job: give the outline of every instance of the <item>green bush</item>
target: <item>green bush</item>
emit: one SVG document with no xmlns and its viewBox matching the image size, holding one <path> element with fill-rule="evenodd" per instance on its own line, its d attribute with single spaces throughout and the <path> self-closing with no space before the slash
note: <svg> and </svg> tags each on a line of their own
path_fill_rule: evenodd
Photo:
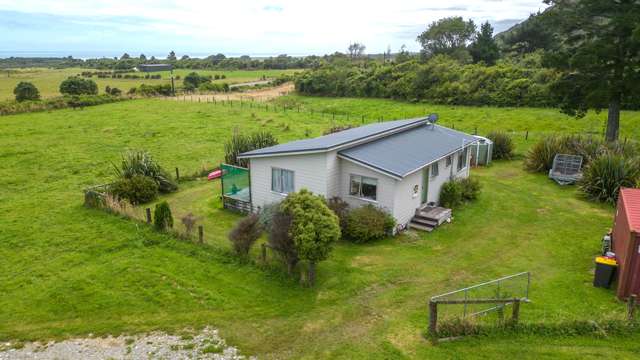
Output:
<svg viewBox="0 0 640 360">
<path fill-rule="evenodd" d="M 462 195 L 462 187 L 459 181 L 454 180 L 445 182 L 442 186 L 440 192 L 439 202 L 441 206 L 452 209 L 457 207 L 461 205 L 463 200 Z"/>
<path fill-rule="evenodd" d="M 618 197 L 620 187 L 635 187 L 640 177 L 640 165 L 638 159 L 626 159 L 621 155 L 608 153 L 600 156 L 593 160 L 584 168 L 583 177 L 579 183 L 579 188 L 589 199 L 602 202 L 615 203 Z"/>
<path fill-rule="evenodd" d="M 461 196 L 463 201 L 471 201 L 476 200 L 480 192 L 481 188 L 481 184 L 476 178 L 472 177 L 467 177 L 469 178 L 464 178 L 459 180 L 461 191 Z"/>
<path fill-rule="evenodd" d="M 299 260 L 299 258 L 296 245 L 290 233 L 291 223 L 292 225 L 292 216 L 280 210 L 280 207 L 275 207 L 276 210 L 271 218 L 270 227 L 268 234 L 268 243 L 271 249 L 279 255 L 278 256 L 287 268 L 288 273 L 290 276 Z"/>
<path fill-rule="evenodd" d="M 469 178 L 457 179 L 445 182 L 442 186 L 441 189 L 439 201 L 441 206 L 449 208 L 454 208 L 458 207 L 464 203 L 470 201 L 477 199 L 481 189 L 481 184 L 477 179 L 470 177 Z"/>
<path fill-rule="evenodd" d="M 269 132 L 257 132 L 246 135 L 238 133 L 235 133 L 230 140 L 226 142 L 224 146 L 225 154 L 225 161 L 227 164 L 239 166 L 243 167 L 247 167 L 248 163 L 248 159 L 238 159 L 238 155 L 241 153 L 270 146 L 277 145 L 279 141 Z"/>
<path fill-rule="evenodd" d="M 60 109 L 71 107 L 83 106 L 90 106 L 116 102 L 119 101 L 126 100 L 124 98 L 102 95 L 83 95 L 81 96 L 67 96 L 48 98 L 41 100 L 31 100 L 17 101 L 13 100 L 0 102 L 0 115 L 7 115 L 32 112 L 45 111 Z"/>
<path fill-rule="evenodd" d="M 351 241 L 357 243 L 365 243 L 380 239 L 390 235 L 396 225 L 395 220 L 390 214 L 383 210 L 370 204 L 350 210 L 347 217 L 346 232 L 346 238 Z"/>
<path fill-rule="evenodd" d="M 492 157 L 495 159 L 509 159 L 513 158 L 513 154 L 514 146 L 512 139 L 506 132 L 498 131 L 493 131 L 488 134 L 487 138 L 491 140 L 493 143 Z"/>
<path fill-rule="evenodd" d="M 68 78 L 61 83 L 59 89 L 60 93 L 67 95 L 98 95 L 98 89 L 97 85 L 93 80 L 85 79 L 78 77 L 73 76 Z"/>
<path fill-rule="evenodd" d="M 262 233 L 262 228 L 259 219 L 259 215 L 251 214 L 238 221 L 234 228 L 231 231 L 228 236 L 234 250 L 239 256 L 247 256 L 251 248 L 261 235 Z"/>
<path fill-rule="evenodd" d="M 162 193 L 167 193 L 177 190 L 177 185 L 170 177 L 167 173 L 152 157 L 147 151 L 129 151 L 123 155 L 120 167 L 114 165 L 114 168 L 117 178 L 123 178 L 127 179 L 136 175 L 140 175 L 148 177 L 155 181 L 158 186 L 158 190 Z"/>
<path fill-rule="evenodd" d="M 211 78 L 207 76 L 202 76 L 195 72 L 191 72 L 184 77 L 183 81 L 183 85 L 184 89 L 188 91 L 192 91 L 198 88 L 205 83 L 211 82 Z"/>
<path fill-rule="evenodd" d="M 199 85 L 198 88 L 199 91 L 210 91 L 223 92 L 227 92 L 231 89 L 227 83 L 216 83 L 206 82 Z"/>
<path fill-rule="evenodd" d="M 294 243 L 298 255 L 300 259 L 308 261 L 309 265 L 308 282 L 312 286 L 315 282 L 315 267 L 317 262 L 324 260 L 328 257 L 333 247 L 333 243 L 339 239 L 341 234 L 337 216 L 327 207 L 323 197 L 315 195 L 304 188 L 298 192 L 291 193 L 285 198 L 281 204 L 281 210 L 292 218 L 289 233 Z"/>
<path fill-rule="evenodd" d="M 19 82 L 13 91 L 16 101 L 21 102 L 26 100 L 30 100 L 34 101 L 40 99 L 40 95 L 38 89 L 32 83 L 28 82 Z"/>
<path fill-rule="evenodd" d="M 173 219 L 171 211 L 169 204 L 165 200 L 155 206 L 154 217 L 154 225 L 157 230 L 163 231 L 173 227 Z"/>
<path fill-rule="evenodd" d="M 147 203 L 155 199 L 158 193 L 158 186 L 154 180 L 148 177 L 141 175 L 135 175 L 129 178 L 120 178 L 111 185 L 110 192 L 119 199 L 125 199 L 134 205 Z"/>
</svg>

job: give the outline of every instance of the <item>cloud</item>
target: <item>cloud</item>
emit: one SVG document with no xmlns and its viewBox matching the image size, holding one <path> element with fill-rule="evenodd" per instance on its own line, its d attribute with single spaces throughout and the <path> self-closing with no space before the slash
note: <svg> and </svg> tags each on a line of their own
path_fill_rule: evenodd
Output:
<svg viewBox="0 0 640 360">
<path fill-rule="evenodd" d="M 263 7 L 263 10 L 268 11 L 282 12 L 283 11 L 283 7 L 282 6 L 274 5 L 267 5 Z"/>
<path fill-rule="evenodd" d="M 0 50 L 31 50 L 54 49 L 69 51 L 93 49 L 113 50 L 117 56 L 126 51 L 132 54 L 141 52 L 166 54 L 171 49 L 184 52 L 240 54 L 320 54 L 345 51 L 350 41 L 365 43 L 368 52 L 382 52 L 389 46 L 395 50 L 405 43 L 410 50 L 417 50 L 416 36 L 432 22 L 446 16 L 462 16 L 480 23 L 489 20 L 498 30 L 544 7 L 540 0 L 452 0 L 444 4 L 439 0 L 397 0 L 393 2 L 373 0 L 325 0 L 321 2 L 306 0 L 264 0 L 215 2 L 208 0 L 32 0 L 26 1 L 0 0 Z"/>
</svg>

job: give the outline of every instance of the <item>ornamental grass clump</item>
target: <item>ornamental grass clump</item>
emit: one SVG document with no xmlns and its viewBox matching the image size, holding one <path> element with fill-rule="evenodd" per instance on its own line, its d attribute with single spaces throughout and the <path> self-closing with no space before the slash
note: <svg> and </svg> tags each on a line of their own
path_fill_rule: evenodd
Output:
<svg viewBox="0 0 640 360">
<path fill-rule="evenodd" d="M 155 206 L 154 217 L 154 226 L 157 230 L 161 231 L 165 231 L 173 227 L 173 218 L 171 210 L 169 205 L 165 200 Z"/>
<path fill-rule="evenodd" d="M 174 180 L 167 173 L 153 158 L 149 152 L 137 150 L 139 151 L 130 151 L 124 154 L 119 167 L 114 164 L 114 169 L 116 177 L 119 178 L 129 179 L 137 175 L 148 177 L 154 181 L 157 185 L 160 193 L 167 193 L 176 191 L 178 187 Z"/>
<path fill-rule="evenodd" d="M 640 168 L 639 159 L 628 159 L 619 154 L 606 153 L 593 160 L 584 168 L 583 177 L 579 183 L 579 187 L 586 197 L 592 200 L 601 202 L 614 203 L 617 201 L 620 187 L 633 187 L 637 185 L 640 180 Z"/>
<path fill-rule="evenodd" d="M 488 134 L 487 137 L 489 139 L 493 142 L 493 146 L 492 157 L 495 159 L 512 159 L 513 157 L 514 145 L 511 136 L 505 132 L 499 131 L 493 131 Z"/>
</svg>

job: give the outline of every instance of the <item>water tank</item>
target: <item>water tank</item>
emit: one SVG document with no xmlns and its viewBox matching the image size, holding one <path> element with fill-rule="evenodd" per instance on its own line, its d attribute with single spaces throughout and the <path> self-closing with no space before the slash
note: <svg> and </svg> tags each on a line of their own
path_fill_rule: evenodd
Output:
<svg viewBox="0 0 640 360">
<path fill-rule="evenodd" d="M 471 164 L 474 166 L 485 166 L 491 163 L 492 158 L 493 142 L 487 138 L 478 135 L 474 135 L 474 137 L 479 140 L 471 147 Z"/>
</svg>

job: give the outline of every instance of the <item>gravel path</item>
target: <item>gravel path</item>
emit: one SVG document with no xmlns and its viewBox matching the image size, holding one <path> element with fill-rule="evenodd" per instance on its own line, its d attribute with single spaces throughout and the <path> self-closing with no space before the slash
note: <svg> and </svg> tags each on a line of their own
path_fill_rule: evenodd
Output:
<svg viewBox="0 0 640 360">
<path fill-rule="evenodd" d="M 78 359 L 88 360 L 117 359 L 208 359 L 227 360 L 246 359 L 236 348 L 226 345 L 225 341 L 219 337 L 217 330 L 208 327 L 199 332 L 184 331 L 182 335 L 171 335 L 164 333 L 156 332 L 134 336 L 126 336 L 99 338 L 81 338 L 71 339 L 59 342 L 41 343 L 37 342 L 25 343 L 23 347 L 16 349 L 15 344 L 7 343 L 0 344 L 0 360 L 29 359 L 49 360 Z"/>
</svg>

